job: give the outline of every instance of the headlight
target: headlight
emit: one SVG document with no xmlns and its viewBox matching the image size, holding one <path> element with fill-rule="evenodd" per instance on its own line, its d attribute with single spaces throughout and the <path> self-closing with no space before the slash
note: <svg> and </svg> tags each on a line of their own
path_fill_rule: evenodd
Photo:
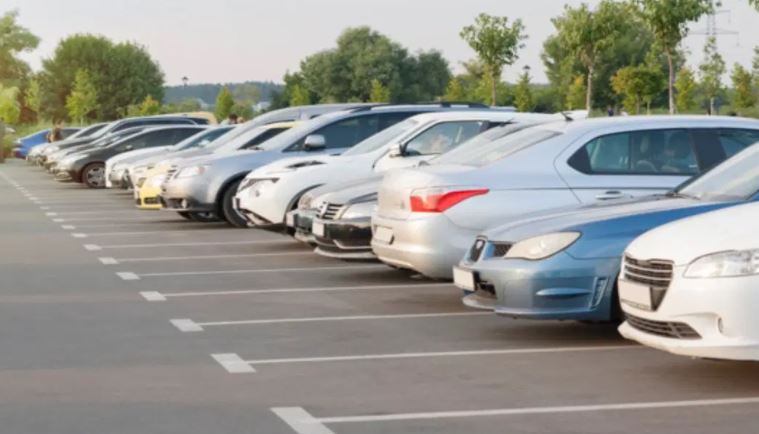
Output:
<svg viewBox="0 0 759 434">
<path fill-rule="evenodd" d="M 165 180 L 165 175 L 157 175 L 159 176 L 154 176 L 149 179 L 147 184 L 153 188 L 160 188 L 163 183 Z"/>
<path fill-rule="evenodd" d="M 187 178 L 201 175 L 206 172 L 209 166 L 204 165 L 195 166 L 187 167 L 182 169 L 177 173 L 176 178 Z"/>
<path fill-rule="evenodd" d="M 307 209 L 311 208 L 313 200 L 313 196 L 309 193 L 311 192 L 307 192 L 301 196 L 298 202 L 297 207 L 299 209 Z"/>
<path fill-rule="evenodd" d="M 697 278 L 730 277 L 745 276 L 759 274 L 759 248 L 754 250 L 732 251 L 715 253 L 700 257 L 690 263 L 684 274 L 685 278 Z"/>
<path fill-rule="evenodd" d="M 58 162 L 58 165 L 63 167 L 66 166 L 70 166 L 80 158 L 81 157 L 75 156 L 70 156 L 64 158 Z"/>
<path fill-rule="evenodd" d="M 373 214 L 377 207 L 377 201 L 363 201 L 365 202 L 353 203 L 346 207 L 342 213 L 339 217 L 341 219 L 345 219 L 368 218 Z"/>
<path fill-rule="evenodd" d="M 505 256 L 505 258 L 518 258 L 532 260 L 538 260 L 547 258 L 567 248 L 579 238 L 581 234 L 577 232 L 559 232 L 530 238 L 516 243 L 511 248 Z"/>
</svg>

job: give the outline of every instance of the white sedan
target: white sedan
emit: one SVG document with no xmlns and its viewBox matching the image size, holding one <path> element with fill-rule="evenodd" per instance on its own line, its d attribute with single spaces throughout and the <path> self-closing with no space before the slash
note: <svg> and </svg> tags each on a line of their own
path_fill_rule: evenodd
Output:
<svg viewBox="0 0 759 434">
<path fill-rule="evenodd" d="M 664 225 L 641 236 L 628 246 L 618 284 L 620 301 L 627 320 L 618 329 L 623 336 L 639 343 L 676 354 L 692 357 L 737 360 L 759 360 L 759 319 L 756 314 L 759 302 L 759 233 L 755 229 L 759 216 L 759 203 L 751 203 L 696 216 Z M 748 197 L 755 196 L 757 185 L 754 190 L 742 192 Z M 755 167 L 749 171 L 755 176 L 757 171 Z"/>
<path fill-rule="evenodd" d="M 312 189 L 328 183 L 363 179 L 377 173 L 392 169 L 412 166 L 446 152 L 478 134 L 494 126 L 513 123 L 544 121 L 561 117 L 561 115 L 505 112 L 492 110 L 462 110 L 419 114 L 395 125 L 367 139 L 340 155 L 323 155 L 289 158 L 272 163 L 251 172 L 240 184 L 235 202 L 238 209 L 252 223 L 261 228 L 281 229 L 285 222 L 285 215 L 294 208 L 303 194 Z"/>
</svg>

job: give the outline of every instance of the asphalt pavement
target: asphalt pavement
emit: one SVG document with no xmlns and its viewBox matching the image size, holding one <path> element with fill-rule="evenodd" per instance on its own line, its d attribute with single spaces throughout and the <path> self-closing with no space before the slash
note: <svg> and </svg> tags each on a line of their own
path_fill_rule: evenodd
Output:
<svg viewBox="0 0 759 434">
<path fill-rule="evenodd" d="M 635 345 L 619 337 L 614 325 L 521 321 L 470 310 L 461 305 L 459 292 L 449 283 L 425 280 L 375 263 L 349 263 L 318 257 L 308 248 L 278 234 L 191 222 L 167 211 L 137 211 L 128 192 L 89 190 L 74 184 L 57 183 L 40 169 L 15 160 L 0 167 L 0 434 L 174 434 L 563 433 L 757 433 L 755 413 L 759 410 L 759 364 L 685 359 Z"/>
</svg>

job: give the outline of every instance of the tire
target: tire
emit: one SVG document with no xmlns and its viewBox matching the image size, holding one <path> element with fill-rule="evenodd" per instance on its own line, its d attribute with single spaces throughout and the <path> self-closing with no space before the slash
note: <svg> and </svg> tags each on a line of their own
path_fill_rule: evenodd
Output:
<svg viewBox="0 0 759 434">
<path fill-rule="evenodd" d="M 192 220 L 192 213 L 188 212 L 177 212 L 177 214 L 183 218 L 188 220 Z"/>
<path fill-rule="evenodd" d="M 205 223 L 216 222 L 220 220 L 215 213 L 210 213 L 212 212 L 204 213 L 194 212 L 189 214 L 189 219 L 193 221 L 198 222 Z"/>
<path fill-rule="evenodd" d="M 238 180 L 233 182 L 227 187 L 222 196 L 219 208 L 221 209 L 221 216 L 232 226 L 240 228 L 248 228 L 248 221 L 234 209 L 233 200 L 239 185 L 242 180 Z"/>
<path fill-rule="evenodd" d="M 105 188 L 105 163 L 91 163 L 85 167 L 82 171 L 82 181 L 87 187 L 92 188 Z"/>
</svg>

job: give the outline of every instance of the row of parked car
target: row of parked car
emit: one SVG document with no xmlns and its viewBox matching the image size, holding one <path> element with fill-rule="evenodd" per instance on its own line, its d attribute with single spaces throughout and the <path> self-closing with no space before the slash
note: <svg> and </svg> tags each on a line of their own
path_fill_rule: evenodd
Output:
<svg viewBox="0 0 759 434">
<path fill-rule="evenodd" d="M 551 114 L 523 113 L 462 102 L 413 105 L 343 104 L 296 107 L 270 112 L 239 126 L 209 126 L 206 118 L 184 115 L 133 118 L 92 126 L 61 142 L 32 148 L 26 159 L 50 170 L 58 181 L 83 183 L 90 187 L 132 189 L 137 208 L 175 212 L 185 218 L 203 222 L 223 220 L 234 226 L 279 232 L 314 246 L 316 254 L 344 260 L 376 260 L 435 279 L 450 279 L 463 291 L 463 304 L 513 318 L 597 322 L 622 321 L 621 335 L 659 349 L 689 356 L 730 359 L 759 359 L 752 313 L 755 283 L 759 282 L 759 236 L 754 234 L 759 208 L 759 145 L 759 120 L 732 117 L 658 116 L 587 119 L 586 111 Z"/>
</svg>

